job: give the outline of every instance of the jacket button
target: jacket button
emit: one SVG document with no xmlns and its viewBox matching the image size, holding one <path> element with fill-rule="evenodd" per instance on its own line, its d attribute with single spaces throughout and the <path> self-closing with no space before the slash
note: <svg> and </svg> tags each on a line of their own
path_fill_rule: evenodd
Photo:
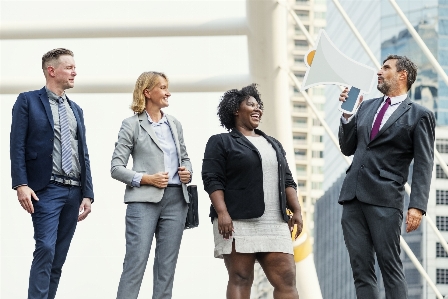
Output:
<svg viewBox="0 0 448 299">
<path fill-rule="evenodd" d="M 52 154 L 48 155 L 51 157 L 52 157 Z"/>
<path fill-rule="evenodd" d="M 368 150 L 370 150 L 370 147 L 365 148 Z"/>
<path fill-rule="evenodd" d="M 364 165 L 361 165 L 361 169 L 365 168 L 364 167 Z"/>
</svg>

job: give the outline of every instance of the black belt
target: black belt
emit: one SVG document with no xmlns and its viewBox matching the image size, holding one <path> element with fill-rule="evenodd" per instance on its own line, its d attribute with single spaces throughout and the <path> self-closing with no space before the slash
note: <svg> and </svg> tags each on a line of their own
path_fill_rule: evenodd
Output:
<svg viewBox="0 0 448 299">
<path fill-rule="evenodd" d="M 167 187 L 174 187 L 181 188 L 182 186 L 183 185 L 175 184 L 168 184 Z"/>
<path fill-rule="evenodd" d="M 81 186 L 81 182 L 78 179 L 64 176 L 52 174 L 50 178 L 50 181 L 55 182 L 66 185 L 75 186 Z"/>
</svg>

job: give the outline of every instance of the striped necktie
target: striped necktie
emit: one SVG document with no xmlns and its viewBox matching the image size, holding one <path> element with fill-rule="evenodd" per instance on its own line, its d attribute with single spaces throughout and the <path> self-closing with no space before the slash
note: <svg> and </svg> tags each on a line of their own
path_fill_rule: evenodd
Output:
<svg viewBox="0 0 448 299">
<path fill-rule="evenodd" d="M 68 120 L 67 111 L 64 102 L 64 100 L 61 96 L 58 100 L 58 107 L 59 117 L 61 132 L 62 164 L 62 169 L 67 175 L 71 172 L 72 168 L 71 140 L 70 131 Z"/>
</svg>

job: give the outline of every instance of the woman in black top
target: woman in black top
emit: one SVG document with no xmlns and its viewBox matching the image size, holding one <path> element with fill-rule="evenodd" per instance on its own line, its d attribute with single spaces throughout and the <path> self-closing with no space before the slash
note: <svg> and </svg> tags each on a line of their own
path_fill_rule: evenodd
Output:
<svg viewBox="0 0 448 299">
<path fill-rule="evenodd" d="M 202 171 L 204 187 L 209 194 L 212 204 L 210 212 L 214 228 L 215 244 L 215 257 L 223 258 L 229 274 L 227 290 L 227 298 L 249 298 L 254 275 L 254 263 L 258 260 L 268 279 L 274 288 L 274 298 L 289 299 L 298 298 L 295 282 L 295 267 L 291 234 L 292 229 L 297 225 L 295 239 L 300 234 L 302 227 L 301 209 L 297 197 L 296 186 L 288 166 L 282 146 L 278 141 L 257 129 L 262 115 L 263 105 L 255 84 L 240 89 L 225 92 L 218 107 L 218 114 L 222 126 L 231 132 L 211 136 L 205 149 Z M 290 219 L 286 212 L 287 207 L 294 213 Z"/>
</svg>

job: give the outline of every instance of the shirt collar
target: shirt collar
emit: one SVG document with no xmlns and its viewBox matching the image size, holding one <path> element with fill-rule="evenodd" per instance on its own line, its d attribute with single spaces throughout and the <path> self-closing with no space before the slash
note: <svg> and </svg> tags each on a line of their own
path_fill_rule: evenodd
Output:
<svg viewBox="0 0 448 299">
<path fill-rule="evenodd" d="M 58 96 L 50 90 L 45 86 L 46 92 L 49 99 L 50 100 L 56 102 L 58 102 L 59 98 L 59 96 Z M 64 92 L 61 97 L 65 100 L 63 101 L 67 100 L 65 92 Z"/>
<path fill-rule="evenodd" d="M 155 123 L 156 124 L 168 123 L 166 116 L 166 114 L 162 112 L 161 112 L 163 116 L 162 117 L 159 121 L 160 122 Z M 145 113 L 147 114 L 148 121 L 151 123 L 149 124 L 153 124 L 154 122 L 149 115 L 145 109 Z"/>
<path fill-rule="evenodd" d="M 391 106 L 394 105 L 398 104 L 402 102 L 407 98 L 407 94 L 402 94 L 404 95 L 400 95 L 395 97 L 389 97 L 391 100 L 391 104 L 390 104 Z M 388 97 L 389 96 L 384 96 L 383 101 L 384 103 Z"/>
</svg>

